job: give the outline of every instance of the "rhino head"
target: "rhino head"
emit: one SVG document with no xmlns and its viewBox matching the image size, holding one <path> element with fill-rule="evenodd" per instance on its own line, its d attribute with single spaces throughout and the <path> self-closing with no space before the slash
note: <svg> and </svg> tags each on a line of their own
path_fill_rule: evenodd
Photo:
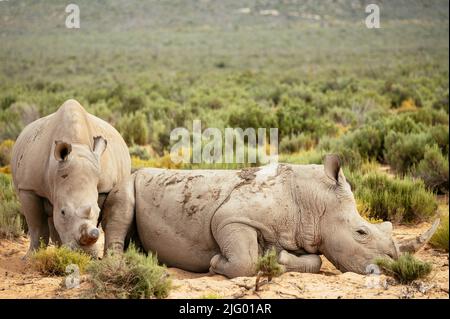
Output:
<svg viewBox="0 0 450 319">
<path fill-rule="evenodd" d="M 319 225 L 320 240 L 317 249 L 342 272 L 349 271 L 362 274 L 370 272 L 375 258 L 380 257 L 395 259 L 403 252 L 409 252 L 413 253 L 421 248 L 432 236 L 439 224 L 439 220 L 424 234 L 414 239 L 396 243 L 392 237 L 392 224 L 388 222 L 373 224 L 362 218 L 358 212 L 355 200 L 350 186 L 341 170 L 338 155 L 329 155 L 325 157 L 324 172 L 321 172 L 320 184 L 321 190 L 324 194 Z"/>
<path fill-rule="evenodd" d="M 74 249 L 81 249 L 95 256 L 101 254 L 103 244 L 101 239 L 103 232 L 97 227 L 100 213 L 100 209 L 98 205 L 98 186 L 100 179 L 100 159 L 107 146 L 107 141 L 101 137 L 95 137 L 92 151 L 88 145 L 74 143 L 72 144 L 61 141 L 55 141 L 54 150 L 54 156 L 57 165 L 53 179 L 53 219 L 55 227 L 63 244 Z"/>
</svg>

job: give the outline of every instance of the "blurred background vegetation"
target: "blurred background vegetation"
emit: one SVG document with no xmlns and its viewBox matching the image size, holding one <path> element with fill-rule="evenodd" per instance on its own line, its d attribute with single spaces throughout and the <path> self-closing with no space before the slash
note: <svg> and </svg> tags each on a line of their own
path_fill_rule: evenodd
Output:
<svg viewBox="0 0 450 319">
<path fill-rule="evenodd" d="M 65 1 L 14 0 L 0 2 L 0 143 L 0 167 L 7 174 L 12 143 L 25 125 L 38 118 L 54 112 L 66 99 L 75 98 L 89 111 L 114 125 L 129 143 L 134 166 L 181 167 L 172 163 L 167 153 L 170 149 L 169 135 L 173 128 L 182 126 L 191 129 L 193 119 L 201 119 L 203 127 L 279 127 L 281 161 L 300 164 L 321 163 L 324 153 L 335 152 L 341 155 L 362 210 L 371 218 L 408 222 L 426 219 L 437 211 L 436 194 L 448 194 L 449 113 L 449 3 L 445 0 L 400 0 L 396 1 L 366 0 L 235 0 L 99 1 L 77 0 L 81 13 L 81 29 L 65 29 Z M 381 29 L 368 29 L 365 25 L 365 6 L 370 3 L 379 4 L 381 12 Z M 184 168 L 240 166 L 239 165 L 184 165 Z"/>
</svg>

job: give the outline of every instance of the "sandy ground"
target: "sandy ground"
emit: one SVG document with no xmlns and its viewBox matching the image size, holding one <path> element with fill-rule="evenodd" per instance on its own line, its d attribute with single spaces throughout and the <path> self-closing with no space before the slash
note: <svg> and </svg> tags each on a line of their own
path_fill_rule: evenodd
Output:
<svg viewBox="0 0 450 319">
<path fill-rule="evenodd" d="M 422 280 L 409 285 L 398 285 L 390 278 L 383 275 L 379 276 L 365 276 L 352 273 L 341 273 L 330 263 L 325 259 L 319 274 L 286 273 L 281 276 L 262 286 L 258 292 L 254 291 L 255 277 L 242 277 L 230 280 L 218 275 L 196 274 L 173 268 L 168 269 L 174 286 L 168 298 L 352 298 L 449 298 L 449 272 L 448 253 L 437 251 L 426 245 L 416 256 L 433 264 L 433 272 L 426 280 Z M 21 238 L 15 241 L 0 240 L 0 298 L 83 298 L 89 288 L 89 283 L 82 277 L 80 287 L 71 289 L 65 287 L 65 277 L 44 277 L 32 269 L 31 265 L 22 260 L 28 246 L 28 238 Z M 397 226 L 394 232 L 396 239 L 413 237 L 427 229 L 431 225 L 424 223 L 413 227 Z"/>
</svg>

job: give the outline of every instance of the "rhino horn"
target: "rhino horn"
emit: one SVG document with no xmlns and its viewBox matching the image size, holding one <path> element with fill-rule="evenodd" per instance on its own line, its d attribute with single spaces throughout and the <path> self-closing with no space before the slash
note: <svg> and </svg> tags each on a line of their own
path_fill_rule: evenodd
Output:
<svg viewBox="0 0 450 319">
<path fill-rule="evenodd" d="M 404 240 L 398 243 L 398 249 L 399 253 L 414 253 L 420 250 L 431 238 L 437 229 L 440 223 L 440 219 L 439 218 L 434 221 L 434 222 L 432 226 L 424 233 L 423 234 L 412 239 Z"/>
<path fill-rule="evenodd" d="M 93 228 L 87 229 L 89 228 L 85 226 L 82 228 L 82 232 L 80 240 L 80 244 L 84 246 L 91 245 L 97 242 L 98 239 L 100 234 L 99 230 L 97 228 Z"/>
</svg>

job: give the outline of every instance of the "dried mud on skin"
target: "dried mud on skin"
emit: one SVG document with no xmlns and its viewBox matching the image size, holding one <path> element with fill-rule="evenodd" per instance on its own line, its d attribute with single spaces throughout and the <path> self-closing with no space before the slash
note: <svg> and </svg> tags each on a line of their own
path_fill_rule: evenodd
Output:
<svg viewBox="0 0 450 319">
<path fill-rule="evenodd" d="M 410 285 L 398 285 L 389 277 L 383 275 L 379 276 L 379 288 L 367 288 L 368 284 L 374 283 L 373 277 L 360 275 L 353 273 L 341 273 L 332 264 L 322 257 L 324 262 L 319 274 L 307 274 L 290 272 L 273 279 L 271 283 L 264 284 L 256 294 L 254 290 L 255 277 L 241 277 L 230 280 L 220 275 L 196 274 L 173 268 L 168 269 L 174 287 L 167 298 L 203 298 L 207 297 L 234 298 L 350 298 L 449 298 L 449 277 L 448 254 L 432 249 L 428 245 L 416 254 L 417 258 L 433 263 L 433 273 L 425 280 L 418 281 Z M 4 239 L 0 239 L 0 298 L 82 298 L 89 294 L 90 285 L 82 276 L 80 288 L 66 289 L 64 283 L 65 277 L 45 277 L 33 270 L 30 264 L 22 260 L 27 250 L 29 242 L 27 238 L 20 238 L 14 241 Z M 420 234 L 428 228 L 431 224 L 424 223 L 414 226 L 395 226 L 394 234 L 395 240 L 413 237 Z"/>
</svg>

